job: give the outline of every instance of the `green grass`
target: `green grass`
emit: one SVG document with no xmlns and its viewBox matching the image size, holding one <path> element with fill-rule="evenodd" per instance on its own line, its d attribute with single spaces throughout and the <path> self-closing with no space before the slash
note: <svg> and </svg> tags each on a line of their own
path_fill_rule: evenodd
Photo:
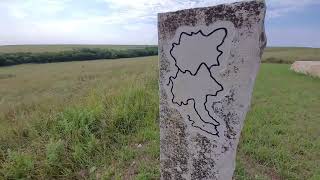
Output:
<svg viewBox="0 0 320 180">
<path fill-rule="evenodd" d="M 314 177 L 319 177 L 320 169 L 320 141 L 319 137 L 320 109 L 320 79 L 297 74 L 289 70 L 289 65 L 268 64 L 264 64 L 257 79 L 254 94 L 251 110 L 247 115 L 246 124 L 243 132 L 239 151 L 241 155 L 249 158 L 266 167 L 271 167 L 270 171 L 276 172 L 278 176 L 287 179 L 302 179 Z"/>
<path fill-rule="evenodd" d="M 0 68 L 0 136 L 0 179 L 50 179 L 54 178 L 65 179 L 85 178 L 90 179 L 158 179 L 160 175 L 159 169 L 158 82 L 157 57 L 146 57 L 120 60 L 76 62 L 44 64 L 22 65 Z M 251 109 L 248 114 L 238 150 L 237 163 L 235 179 L 319 179 L 320 173 L 320 141 L 319 137 L 320 105 L 320 79 L 310 77 L 294 73 L 289 70 L 289 65 L 269 64 L 262 64 L 261 70 L 257 79 Z"/>
<path fill-rule="evenodd" d="M 107 178 L 139 175 L 141 177 L 159 177 L 159 171 L 157 158 L 159 154 L 158 144 L 159 130 L 157 125 L 158 113 L 157 66 L 156 62 L 157 57 L 105 61 L 62 63 L 35 65 L 22 65 L 0 69 L 0 74 L 14 74 L 0 80 L 1 92 L 0 133 L 0 178 L 13 179 L 19 178 L 40 179 L 60 178 L 65 179 L 70 179 L 86 177 L 103 177 Z M 138 148 L 138 144 L 142 144 L 142 148 Z M 147 157 L 150 161 L 144 162 Z M 135 165 L 130 167 L 134 160 Z"/>
<path fill-rule="evenodd" d="M 69 44 L 71 45 L 8 45 L 0 46 L 0 53 L 6 53 L 25 52 L 31 52 L 35 53 L 44 52 L 52 52 L 69 51 L 74 49 L 85 48 L 92 48 L 111 49 L 115 49 L 120 50 L 134 48 L 141 48 L 148 47 L 145 45 L 81 45 L 73 44 L 75 45 Z"/>
</svg>

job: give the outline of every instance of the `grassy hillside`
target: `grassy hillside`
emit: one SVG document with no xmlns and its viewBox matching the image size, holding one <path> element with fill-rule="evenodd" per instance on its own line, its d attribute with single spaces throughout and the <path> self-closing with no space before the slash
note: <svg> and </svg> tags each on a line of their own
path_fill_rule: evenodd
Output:
<svg viewBox="0 0 320 180">
<path fill-rule="evenodd" d="M 20 65 L 2 68 L 0 70 L 0 91 L 1 96 L 0 117 L 0 179 L 7 178 L 50 179 L 54 178 L 71 179 L 88 177 L 95 178 L 104 177 L 108 179 L 112 177 L 119 178 L 136 176 L 142 178 L 154 178 L 159 176 L 159 131 L 157 123 L 158 116 L 157 57 L 118 60 L 62 63 L 31 65 Z M 142 144 L 142 148 L 138 148 L 138 144 Z"/>
<path fill-rule="evenodd" d="M 140 58 L 104 61 L 103 60 L 44 64 L 36 64 L 20 65 L 0 68 L 0 179 L 6 178 L 47 179 L 57 178 L 64 179 L 86 178 L 125 179 L 158 179 L 160 174 L 159 169 L 158 84 L 157 56 Z M 257 79 L 252 106 L 248 115 L 240 142 L 235 179 L 320 179 L 320 141 L 319 137 L 320 103 L 320 79 L 313 78 L 288 71 L 290 65 L 268 64 L 262 64 L 261 70 Z"/>
<path fill-rule="evenodd" d="M 11 45 L 7 46 L 0 46 L 0 53 L 7 53 L 28 52 L 35 53 L 52 52 L 71 51 L 77 49 L 81 49 L 85 48 L 94 49 L 96 48 L 101 49 L 113 49 L 118 50 L 135 49 L 140 48 L 151 47 L 144 45 Z M 291 64 L 295 61 L 300 60 L 309 60 L 320 61 L 320 48 L 312 48 L 280 47 L 267 47 L 263 55 L 263 62 L 274 63 L 278 63 Z M 152 48 L 156 46 L 151 45 Z"/>
<path fill-rule="evenodd" d="M 121 48 L 115 49 L 98 49 L 100 48 L 92 49 L 88 48 L 76 49 L 68 51 L 52 52 L 43 52 L 35 53 L 27 52 L 5 53 L 0 54 L 0 66 L 9 66 L 21 64 L 30 64 L 49 63 L 60 62 L 81 61 L 101 59 L 112 59 L 129 58 L 149 56 L 153 56 L 158 54 L 158 49 L 155 45 L 155 47 L 132 48 L 122 49 Z"/>
<path fill-rule="evenodd" d="M 7 53 L 26 52 L 38 53 L 45 52 L 55 52 L 66 51 L 70 51 L 74 49 L 90 48 L 93 49 L 97 48 L 102 49 L 112 49 L 121 50 L 135 48 L 133 49 L 148 47 L 147 45 L 8 45 L 6 46 L 0 46 L 0 53 Z"/>
</svg>

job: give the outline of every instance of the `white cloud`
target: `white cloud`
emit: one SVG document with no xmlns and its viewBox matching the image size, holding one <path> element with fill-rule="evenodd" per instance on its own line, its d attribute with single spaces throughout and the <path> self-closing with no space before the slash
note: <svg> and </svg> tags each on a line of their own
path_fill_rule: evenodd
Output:
<svg viewBox="0 0 320 180">
<path fill-rule="evenodd" d="M 48 16 L 52 16 L 64 10 L 65 8 L 66 3 L 71 2 L 70 0 L 23 0 L 25 1 L 19 0 L 4 0 L 0 1 L 0 8 L 6 10 L 10 16 L 19 19 L 37 16 L 39 17 Z"/>
<path fill-rule="evenodd" d="M 159 12 L 173 11 L 187 8 L 209 6 L 218 4 L 235 2 L 237 0 L 93 0 L 89 1 L 85 0 L 0 0 L 0 19 L 3 25 L 0 29 L 0 44 L 4 44 L 55 43 L 103 43 L 126 44 L 148 44 L 157 42 L 156 15 Z M 320 4 L 320 0 L 266 0 L 268 7 L 268 19 L 274 19 L 280 16 L 283 16 L 293 11 L 298 11 L 302 10 L 307 6 Z M 77 5 L 84 4 L 84 8 L 80 9 Z M 91 9 L 86 9 L 86 5 L 90 5 Z"/>
<path fill-rule="evenodd" d="M 123 18 L 143 18 L 147 16 L 154 18 L 157 12 L 175 11 L 176 10 L 188 8 L 210 6 L 225 3 L 230 3 L 235 2 L 240 0 L 130 0 L 132 1 L 124 0 L 99 0 L 104 1 L 108 3 L 113 9 L 121 12 L 125 12 L 120 16 Z M 273 18 L 278 17 L 284 15 L 293 11 L 297 11 L 302 10 L 307 6 L 316 5 L 320 4 L 320 0 L 265 0 L 268 6 L 268 18 Z"/>
<path fill-rule="evenodd" d="M 316 48 L 316 47 L 320 48 L 320 40 L 319 31 L 316 29 L 312 29 L 305 27 L 298 27 L 294 28 L 283 28 L 269 29 L 267 33 L 268 35 L 268 43 L 274 45 L 288 46 L 303 47 L 312 47 Z M 317 35 L 315 37 L 315 34 L 319 34 Z"/>
<path fill-rule="evenodd" d="M 122 0 L 103 0 L 117 13 L 113 15 L 122 18 L 120 19 L 133 20 L 141 20 L 151 19 L 155 20 L 157 13 L 162 12 L 172 11 L 189 8 L 209 6 L 225 3 L 235 2 L 237 0 L 136 0 L 132 1 Z"/>
<path fill-rule="evenodd" d="M 320 5 L 320 1 L 318 0 L 266 0 L 268 7 L 267 17 L 270 18 L 274 18 L 285 15 L 291 12 L 295 11 L 299 11 L 303 10 L 306 6 L 316 5 Z"/>
</svg>

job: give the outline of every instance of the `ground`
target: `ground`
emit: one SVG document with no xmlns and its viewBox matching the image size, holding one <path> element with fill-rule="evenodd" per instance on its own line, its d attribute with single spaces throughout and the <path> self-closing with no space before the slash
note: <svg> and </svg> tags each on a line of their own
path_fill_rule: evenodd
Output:
<svg viewBox="0 0 320 180">
<path fill-rule="evenodd" d="M 115 60 L 101 60 L 95 61 L 20 65 L 0 68 L 0 179 L 15 179 L 19 178 L 34 179 L 63 178 L 68 179 L 82 178 L 129 179 L 158 179 L 160 175 L 159 168 L 158 86 L 158 57 L 153 57 L 138 58 Z M 256 82 L 251 109 L 247 116 L 238 149 L 237 168 L 234 179 L 315 179 L 320 179 L 320 141 L 319 136 L 320 108 L 320 79 L 294 73 L 289 70 L 289 65 L 283 64 L 262 64 L 261 69 Z M 282 57 L 282 53 L 277 57 Z"/>
</svg>

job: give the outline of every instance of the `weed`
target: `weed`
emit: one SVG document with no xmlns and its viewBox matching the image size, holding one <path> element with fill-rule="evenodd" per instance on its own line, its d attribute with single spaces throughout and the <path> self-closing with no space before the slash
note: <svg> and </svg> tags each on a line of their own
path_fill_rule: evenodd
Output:
<svg viewBox="0 0 320 180">
<path fill-rule="evenodd" d="M 8 156 L 6 161 L 4 162 L 2 171 L 1 172 L 6 178 L 11 179 L 31 179 L 31 178 L 34 173 L 34 162 L 32 156 L 29 155 L 25 153 L 17 152 L 8 150 Z"/>
</svg>

